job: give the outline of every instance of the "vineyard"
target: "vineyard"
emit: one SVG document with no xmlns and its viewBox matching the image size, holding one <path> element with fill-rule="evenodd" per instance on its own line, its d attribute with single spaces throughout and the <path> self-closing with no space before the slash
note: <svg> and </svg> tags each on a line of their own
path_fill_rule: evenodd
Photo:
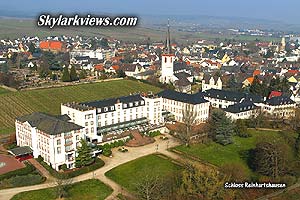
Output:
<svg viewBox="0 0 300 200">
<path fill-rule="evenodd" d="M 31 113 L 37 111 L 52 114 L 60 114 L 60 104 L 67 102 L 82 102 L 127 95 L 136 92 L 146 92 L 150 91 L 154 92 L 158 92 L 160 89 L 156 87 L 136 81 L 126 80 L 120 80 L 107 82 L 85 84 L 74 86 L 46 89 L 13 92 L 0 94 L 0 134 L 13 132 L 14 128 L 14 122 L 16 117 Z"/>
<path fill-rule="evenodd" d="M 6 89 L 5 89 L 0 86 L 0 95 L 5 93 L 9 93 L 10 91 Z"/>
</svg>

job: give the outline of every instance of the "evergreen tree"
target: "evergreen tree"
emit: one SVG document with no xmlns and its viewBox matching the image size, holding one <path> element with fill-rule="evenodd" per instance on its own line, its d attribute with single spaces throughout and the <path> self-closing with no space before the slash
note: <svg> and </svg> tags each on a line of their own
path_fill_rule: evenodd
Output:
<svg viewBox="0 0 300 200">
<path fill-rule="evenodd" d="M 122 70 L 117 70 L 117 73 L 116 71 L 118 78 L 122 78 L 126 77 L 126 75 L 124 71 Z"/>
<path fill-rule="evenodd" d="M 230 144 L 234 141 L 232 141 L 232 137 L 235 133 L 235 127 L 231 120 L 226 115 L 224 111 L 217 109 L 219 110 L 213 110 L 209 121 L 210 131 L 210 137 L 212 137 L 216 142 L 221 144 L 224 145 Z"/>
<path fill-rule="evenodd" d="M 73 81 L 77 81 L 78 79 L 77 73 L 75 67 L 76 66 L 72 66 L 70 72 L 70 80 Z"/>
<path fill-rule="evenodd" d="M 62 81 L 65 82 L 70 82 L 71 80 L 70 74 L 68 69 L 66 66 L 63 70 Z"/>
<path fill-rule="evenodd" d="M 29 51 L 32 55 L 36 50 L 35 45 L 32 43 L 30 43 L 29 47 Z"/>
<path fill-rule="evenodd" d="M 79 75 L 79 79 L 85 79 L 87 76 L 87 74 L 85 70 L 81 70 Z"/>
<path fill-rule="evenodd" d="M 75 166 L 78 168 L 85 166 L 87 166 L 93 163 L 94 161 L 94 159 L 91 154 L 92 149 L 91 148 L 85 140 L 81 139 L 81 145 L 77 150 L 77 156 L 75 160 Z"/>
<path fill-rule="evenodd" d="M 298 133 L 298 136 L 295 142 L 295 151 L 298 158 L 300 159 L 300 133 Z"/>
</svg>

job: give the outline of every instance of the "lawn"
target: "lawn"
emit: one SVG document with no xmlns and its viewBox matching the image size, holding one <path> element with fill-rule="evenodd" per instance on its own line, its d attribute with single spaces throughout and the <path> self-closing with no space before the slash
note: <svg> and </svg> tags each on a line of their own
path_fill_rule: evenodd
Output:
<svg viewBox="0 0 300 200">
<path fill-rule="evenodd" d="M 221 166 L 226 163 L 230 163 L 234 162 L 241 163 L 246 166 L 249 171 L 247 172 L 251 172 L 247 164 L 247 151 L 254 148 L 261 135 L 274 135 L 274 137 L 278 137 L 279 133 L 275 131 L 268 131 L 248 130 L 253 136 L 249 138 L 241 138 L 237 136 L 233 138 L 234 142 L 235 143 L 225 146 L 212 142 L 208 144 L 197 144 L 190 147 L 187 147 L 183 145 L 175 148 L 177 150 L 191 155 L 199 158 L 202 160 L 210 163 L 217 166 Z"/>
<path fill-rule="evenodd" d="M 150 155 L 132 161 L 119 166 L 107 172 L 105 175 L 111 179 L 125 188 L 129 191 L 134 193 L 136 189 L 136 185 L 137 181 L 143 179 L 145 175 L 156 176 L 156 175 L 162 178 L 167 175 L 174 172 L 178 171 L 182 168 L 173 162 L 166 158 L 163 158 L 157 155 Z"/>
<path fill-rule="evenodd" d="M 150 91 L 155 92 L 160 92 L 159 88 L 136 81 L 128 80 L 115 80 L 117 81 L 112 81 L 97 83 L 83 84 L 75 86 L 69 86 L 57 88 L 46 89 L 42 89 L 27 91 L 10 92 L 10 93 L 0 95 L 0 133 L 8 133 L 14 130 L 14 123 L 16 117 L 35 112 L 44 112 L 52 114 L 60 114 L 60 107 L 61 103 L 77 101 L 75 102 L 82 102 L 102 99 L 126 95 L 136 92 L 146 92 Z"/>
<path fill-rule="evenodd" d="M 99 180 L 95 179 L 90 179 L 92 180 L 88 180 L 72 184 L 67 190 L 69 197 L 64 199 L 71 200 L 82 200 L 86 199 L 93 200 L 103 200 L 113 192 L 113 190 L 108 186 L 103 183 Z M 13 200 L 40 200 L 44 199 L 51 200 L 55 200 L 56 198 L 55 193 L 55 188 L 47 188 L 49 189 L 44 189 L 26 192 L 23 192 L 16 195 L 11 199 Z"/>
<path fill-rule="evenodd" d="M 0 86 L 0 95 L 3 94 L 9 93 L 10 91 L 6 89 L 5 89 Z"/>
</svg>

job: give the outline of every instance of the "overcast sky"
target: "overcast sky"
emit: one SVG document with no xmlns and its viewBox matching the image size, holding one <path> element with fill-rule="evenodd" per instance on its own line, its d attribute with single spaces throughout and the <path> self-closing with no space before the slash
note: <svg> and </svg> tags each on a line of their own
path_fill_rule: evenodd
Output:
<svg viewBox="0 0 300 200">
<path fill-rule="evenodd" d="M 52 0 L 48 1 L 42 0 L 0 0 L 0 10 L 6 10 L 12 12 L 22 11 L 22 13 L 58 12 L 62 13 L 67 12 L 88 13 L 93 13 L 97 12 L 102 13 L 122 14 L 149 15 L 197 15 L 241 17 L 281 21 L 288 23 L 300 24 L 300 15 L 299 11 L 300 7 L 300 0 L 146 0 L 93 0 Z"/>
</svg>

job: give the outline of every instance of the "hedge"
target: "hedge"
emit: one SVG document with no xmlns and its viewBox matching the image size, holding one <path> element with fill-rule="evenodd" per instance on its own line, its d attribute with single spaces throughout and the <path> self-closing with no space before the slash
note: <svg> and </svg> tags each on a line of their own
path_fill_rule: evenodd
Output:
<svg viewBox="0 0 300 200">
<path fill-rule="evenodd" d="M 158 129 L 157 131 L 147 132 L 145 134 L 150 137 L 155 137 L 161 135 L 161 133 Z"/>
<path fill-rule="evenodd" d="M 90 172 L 102 167 L 105 163 L 101 159 L 97 158 L 96 158 L 94 163 L 89 166 L 87 166 L 77 169 L 74 171 L 60 173 L 58 172 L 46 163 L 43 161 L 38 160 L 38 162 L 48 170 L 51 175 L 57 178 L 62 179 L 67 179 L 75 177 L 80 175 L 83 174 Z"/>
<path fill-rule="evenodd" d="M 21 176 L 15 176 L 8 179 L 5 179 L 0 182 L 0 188 L 3 189 L 7 188 L 18 187 L 34 185 L 42 183 L 46 180 L 46 178 L 42 176 L 37 172 L 35 173 L 29 174 Z"/>
<path fill-rule="evenodd" d="M 2 180 L 11 178 L 15 176 L 20 176 L 29 174 L 33 172 L 34 170 L 35 172 L 35 167 L 30 164 L 27 162 L 25 162 L 25 168 L 18 169 L 14 171 L 13 171 L 0 175 L 0 181 Z"/>
</svg>

